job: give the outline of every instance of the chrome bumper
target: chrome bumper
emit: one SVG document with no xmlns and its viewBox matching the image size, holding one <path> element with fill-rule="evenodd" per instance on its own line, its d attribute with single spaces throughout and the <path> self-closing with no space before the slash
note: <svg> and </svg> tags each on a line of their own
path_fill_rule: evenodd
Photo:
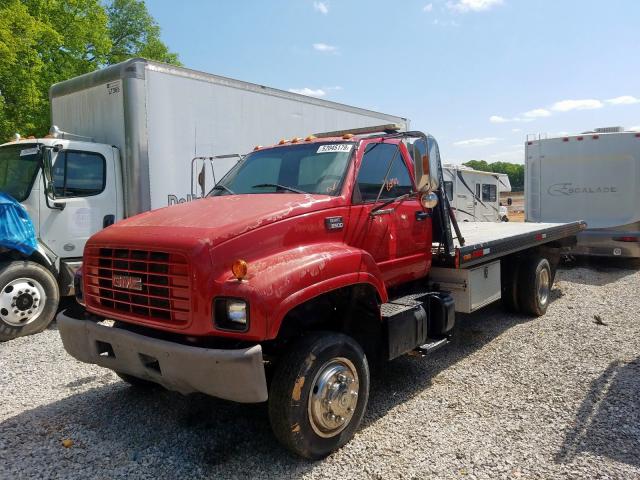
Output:
<svg viewBox="0 0 640 480">
<path fill-rule="evenodd" d="M 577 244 L 570 253 L 578 255 L 636 258 L 640 258 L 640 243 L 634 242 L 625 242 L 615 241 L 614 238 L 629 235 L 638 235 L 638 232 L 630 232 L 615 230 L 587 230 L 577 235 Z"/>
<path fill-rule="evenodd" d="M 64 347 L 69 354 L 82 362 L 99 365 L 113 370 L 157 383 L 168 389 L 185 394 L 200 392 L 219 398 L 245 403 L 266 402 L 268 395 L 261 345 L 256 345 L 245 349 L 229 350 L 194 347 L 152 338 L 125 330 L 101 325 L 91 321 L 72 318 L 62 312 L 57 315 L 58 328 Z"/>
</svg>

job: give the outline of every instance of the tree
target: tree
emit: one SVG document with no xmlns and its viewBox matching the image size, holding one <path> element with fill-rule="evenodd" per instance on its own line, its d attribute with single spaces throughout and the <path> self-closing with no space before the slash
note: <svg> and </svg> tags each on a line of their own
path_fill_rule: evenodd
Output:
<svg viewBox="0 0 640 480">
<path fill-rule="evenodd" d="M 48 131 L 50 124 L 50 113 L 48 95 L 49 87 L 53 84 L 123 60 L 132 56 L 144 56 L 149 59 L 179 64 L 177 55 L 169 51 L 160 38 L 160 29 L 148 12 L 143 0 L 113 0 L 105 7 L 100 0 L 1 0 L 0 5 L 0 142 L 6 140 L 18 131 L 23 135 L 42 135 Z"/>
<path fill-rule="evenodd" d="M 471 160 L 462 164 L 476 170 L 507 174 L 513 190 L 520 190 L 524 189 L 524 165 L 505 162 L 496 162 L 489 164 L 483 160 Z"/>
<path fill-rule="evenodd" d="M 107 8 L 109 34 L 112 41 L 112 46 L 107 58 L 108 63 L 113 64 L 135 56 L 139 56 L 181 66 L 177 54 L 170 52 L 168 48 L 160 39 L 160 28 L 148 11 L 143 0 L 113 0 Z"/>
</svg>

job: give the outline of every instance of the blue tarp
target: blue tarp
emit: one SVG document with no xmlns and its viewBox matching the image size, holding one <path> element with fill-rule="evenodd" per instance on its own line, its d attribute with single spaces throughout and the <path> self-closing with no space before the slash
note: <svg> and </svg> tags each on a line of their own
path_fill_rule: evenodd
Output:
<svg viewBox="0 0 640 480">
<path fill-rule="evenodd" d="M 37 247 L 35 232 L 32 222 L 27 212 L 23 206 L 9 195 L 4 193 L 0 192 L 0 246 L 18 251 L 26 255 L 31 255 Z"/>
</svg>

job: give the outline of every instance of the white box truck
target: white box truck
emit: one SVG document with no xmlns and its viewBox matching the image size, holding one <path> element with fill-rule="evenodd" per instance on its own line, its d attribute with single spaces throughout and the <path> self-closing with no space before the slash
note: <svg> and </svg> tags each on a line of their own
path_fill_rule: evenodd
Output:
<svg viewBox="0 0 640 480">
<path fill-rule="evenodd" d="M 501 192 L 511 192 L 511 186 L 508 175 L 477 170 L 461 165 L 445 164 L 443 167 L 444 185 L 447 196 L 455 212 L 456 218 L 459 222 L 492 221 L 490 222 L 508 221 L 508 212 L 507 207 L 500 204 Z"/>
<path fill-rule="evenodd" d="M 620 127 L 599 128 L 582 134 L 553 138 L 527 139 L 525 153 L 525 210 L 526 222 L 563 222 L 581 218 L 589 227 L 578 235 L 578 242 L 573 251 L 577 255 L 609 256 L 639 258 L 640 254 L 640 133 L 627 131 Z"/>
<path fill-rule="evenodd" d="M 73 295 L 74 272 L 80 267 L 85 243 L 91 235 L 123 218 L 176 203 L 183 203 L 203 194 L 238 160 L 232 155 L 202 162 L 222 153 L 246 153 L 256 146 L 276 143 L 281 136 L 302 136 L 315 132 L 394 123 L 409 128 L 407 119 L 138 58 L 53 85 L 50 90 L 53 133 L 45 138 L 20 139 L 0 146 L 0 192 L 8 193 L 25 207 L 34 225 L 38 248 L 29 256 L 0 244 L 0 341 L 44 330 L 54 317 L 60 296 Z M 191 171 L 196 173 L 195 190 Z"/>
</svg>

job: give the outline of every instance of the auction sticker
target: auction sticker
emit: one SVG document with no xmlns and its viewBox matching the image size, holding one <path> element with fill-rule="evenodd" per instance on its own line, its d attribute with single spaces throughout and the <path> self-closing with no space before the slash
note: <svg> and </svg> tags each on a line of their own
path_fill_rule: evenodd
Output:
<svg viewBox="0 0 640 480">
<path fill-rule="evenodd" d="M 23 149 L 20 151 L 20 155 L 21 157 L 24 156 L 36 155 L 38 153 L 38 149 L 37 147 L 33 147 L 35 148 Z"/>
<path fill-rule="evenodd" d="M 343 143 L 341 144 L 328 144 L 322 145 L 318 148 L 317 153 L 325 153 L 346 152 L 350 152 L 354 144 L 347 144 Z"/>
</svg>

